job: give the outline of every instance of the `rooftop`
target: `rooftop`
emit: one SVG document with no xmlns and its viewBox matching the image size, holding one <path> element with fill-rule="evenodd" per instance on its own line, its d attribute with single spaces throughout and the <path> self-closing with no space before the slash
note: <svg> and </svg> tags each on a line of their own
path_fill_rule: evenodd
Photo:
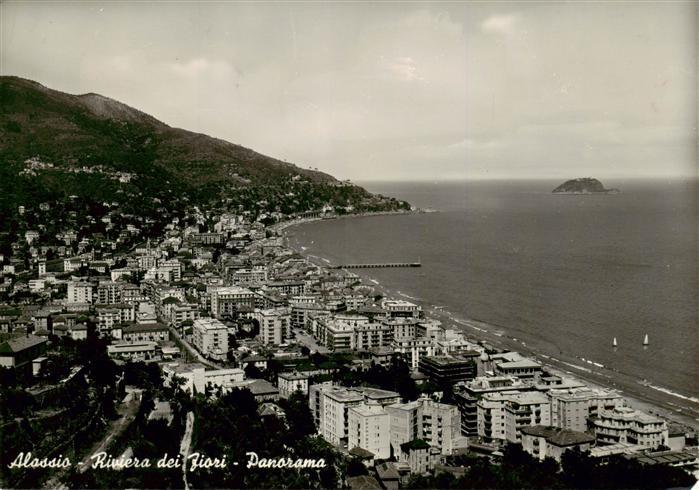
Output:
<svg viewBox="0 0 699 490">
<path fill-rule="evenodd" d="M 376 399 L 394 398 L 400 396 L 399 393 L 392 391 L 369 387 L 360 387 L 355 390 L 361 391 L 367 398 Z"/>
<path fill-rule="evenodd" d="M 193 324 L 195 328 L 207 330 L 211 330 L 226 329 L 226 325 L 219 320 L 212 318 L 199 318 L 194 320 Z"/>
<path fill-rule="evenodd" d="M 168 327 L 163 324 L 157 323 L 146 323 L 142 324 L 134 324 L 126 326 L 122 329 L 124 334 L 130 333 L 149 332 L 157 331 L 168 330 Z"/>
<path fill-rule="evenodd" d="M 383 407 L 379 405 L 362 404 L 349 409 L 365 417 L 387 415 Z"/>
<path fill-rule="evenodd" d="M 310 377 L 306 374 L 305 374 L 294 371 L 295 372 L 287 372 L 279 373 L 278 377 L 279 377 L 286 380 L 298 380 L 307 379 Z"/>
<path fill-rule="evenodd" d="M 466 357 L 459 355 L 457 356 L 437 356 L 425 357 L 424 361 L 439 365 L 440 366 L 447 366 L 455 364 L 460 364 L 467 363 L 471 364 L 472 361 Z M 476 353 L 474 354 L 477 356 L 480 354 Z"/>
<path fill-rule="evenodd" d="M 513 361 L 509 361 L 498 363 L 497 366 L 500 369 L 512 369 L 541 368 L 541 364 L 533 360 L 529 359 L 523 359 L 521 360 Z"/>
<path fill-rule="evenodd" d="M 401 444 L 401 450 L 406 451 L 424 449 L 428 449 L 431 447 L 429 443 L 421 439 L 414 439 L 414 440 Z"/>
<path fill-rule="evenodd" d="M 0 343 L 0 354 L 10 354 L 19 352 L 47 342 L 46 338 L 31 335 L 27 336 L 21 336 L 10 339 L 4 342 Z"/>
<path fill-rule="evenodd" d="M 550 443 L 560 447 L 569 446 L 587 443 L 591 443 L 595 441 L 595 437 L 586 433 L 548 426 L 532 426 L 530 427 L 525 427 L 521 429 L 522 434 L 525 434 L 545 438 Z"/>
<path fill-rule="evenodd" d="M 363 401 L 365 396 L 355 391 L 352 391 L 342 388 L 331 390 L 326 392 L 326 395 L 336 401 L 344 403 L 344 402 Z"/>
</svg>

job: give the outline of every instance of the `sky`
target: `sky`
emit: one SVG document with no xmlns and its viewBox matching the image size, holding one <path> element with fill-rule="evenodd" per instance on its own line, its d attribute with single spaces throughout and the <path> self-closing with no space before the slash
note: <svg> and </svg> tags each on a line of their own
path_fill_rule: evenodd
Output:
<svg viewBox="0 0 699 490">
<path fill-rule="evenodd" d="M 284 160 L 354 180 L 517 179 L 593 177 L 673 177 L 697 174 L 697 2 L 517 2 L 332 3 L 136 2 L 49 2 L 5 1 L 0 4 L 0 74 L 26 77 L 58 90 L 76 94 L 96 92 L 142 110 L 168 124 L 231 141 Z"/>
</svg>

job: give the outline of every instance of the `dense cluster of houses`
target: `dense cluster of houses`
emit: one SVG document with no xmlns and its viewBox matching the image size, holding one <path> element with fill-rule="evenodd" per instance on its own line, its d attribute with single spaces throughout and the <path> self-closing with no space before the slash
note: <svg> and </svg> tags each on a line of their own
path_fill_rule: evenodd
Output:
<svg viewBox="0 0 699 490">
<path fill-rule="evenodd" d="M 194 209 L 191 218 L 198 225 L 186 226 L 173 219 L 159 240 L 147 240 L 127 251 L 97 254 L 89 244 L 73 255 L 59 258 L 59 270 L 49 271 L 46 260 L 38 254 L 26 285 L 37 301 L 0 307 L 0 331 L 12 336 L 0 344 L 0 366 L 29 369 L 45 353 L 50 335 L 83 341 L 91 330 L 110 341 L 107 353 L 118 362 L 137 361 L 160 362 L 167 383 L 174 383 L 187 392 L 215 395 L 246 387 L 273 414 L 282 410 L 273 401 L 300 391 L 306 397 L 320 436 L 374 468 L 375 479 L 388 482 L 435 470 L 449 456 L 469 451 L 497 459 L 506 443 L 519 444 L 535 457 L 560 459 L 563 452 L 576 448 L 602 458 L 616 453 L 650 458 L 659 451 L 684 456 L 686 434 L 662 419 L 631 408 L 617 391 L 588 386 L 520 354 L 476 341 L 426 315 L 418 304 L 384 297 L 350 271 L 319 266 L 286 247 L 280 228 L 228 212 L 212 214 Z M 320 367 L 308 363 L 309 354 L 347 353 L 351 369 L 362 371 L 374 365 L 388 366 L 396 354 L 406 362 L 418 387 L 434 386 L 413 400 L 405 400 L 396 392 L 367 387 L 346 387 L 318 377 L 331 374 L 338 366 Z M 272 359 L 284 367 L 273 382 L 246 376 L 249 365 L 263 371 Z M 27 231 L 26 242 L 40 248 L 38 237 Z M 696 465 L 696 458 L 680 458 L 685 465 Z M 62 285 L 65 295 L 52 294 Z"/>
</svg>

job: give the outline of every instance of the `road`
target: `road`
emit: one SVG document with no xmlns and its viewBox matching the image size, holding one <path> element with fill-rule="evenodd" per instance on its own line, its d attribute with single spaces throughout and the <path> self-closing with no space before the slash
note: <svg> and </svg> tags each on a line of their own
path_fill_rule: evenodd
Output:
<svg viewBox="0 0 699 490">
<path fill-rule="evenodd" d="M 303 345 L 307 347 L 313 352 L 317 352 L 321 354 L 326 354 L 330 352 L 328 349 L 318 344 L 314 338 L 306 332 L 300 329 L 295 329 L 294 331 L 297 343 L 300 345 Z"/>
<path fill-rule="evenodd" d="M 188 352 L 202 364 L 210 368 L 215 369 L 221 369 L 225 368 L 225 366 L 206 359 L 193 347 L 183 338 L 182 338 L 172 326 L 169 329 L 172 336 L 176 339 L 177 343 L 181 344 Z"/>
<path fill-rule="evenodd" d="M 187 479 L 187 459 L 190 453 L 194 419 L 194 415 L 192 411 L 187 413 L 185 432 L 181 441 L 180 452 L 183 462 L 182 466 L 183 472 L 183 481 L 185 490 L 189 490 L 188 480 Z"/>
</svg>

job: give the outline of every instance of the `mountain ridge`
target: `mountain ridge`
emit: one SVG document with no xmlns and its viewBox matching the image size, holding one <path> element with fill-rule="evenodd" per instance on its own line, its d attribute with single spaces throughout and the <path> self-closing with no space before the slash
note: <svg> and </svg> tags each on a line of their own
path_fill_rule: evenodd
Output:
<svg viewBox="0 0 699 490">
<path fill-rule="evenodd" d="M 311 179 L 332 182 L 337 180 L 328 174 L 310 170 L 261 154 L 241 145 L 207 135 L 171 126 L 144 112 L 109 97 L 92 92 L 76 95 L 54 90 L 35 81 L 13 76 L 2 76 L 0 80 L 0 108 L 4 109 L 5 104 L 4 99 L 8 98 L 8 90 L 15 93 L 9 97 L 23 96 L 21 88 L 32 89 L 43 94 L 50 102 L 47 108 L 52 108 L 58 102 L 73 110 L 82 109 L 99 120 L 145 125 L 159 135 L 165 136 L 169 143 L 181 151 L 184 147 L 176 140 L 181 138 L 190 143 L 195 142 L 199 145 L 177 160 L 196 160 L 201 157 L 206 161 L 211 161 L 210 152 L 218 153 L 218 157 L 227 160 L 230 165 L 239 159 L 243 162 L 254 161 L 257 165 L 269 166 L 289 172 L 296 172 Z M 0 116 L 7 116 L 6 111 L 0 109 Z M 167 157 L 172 159 L 172 152 L 166 152 Z M 14 121 L 21 125 L 21 120 Z M 3 146 L 0 142 L 0 152 Z M 16 139 L 12 144 L 17 144 Z"/>
</svg>

